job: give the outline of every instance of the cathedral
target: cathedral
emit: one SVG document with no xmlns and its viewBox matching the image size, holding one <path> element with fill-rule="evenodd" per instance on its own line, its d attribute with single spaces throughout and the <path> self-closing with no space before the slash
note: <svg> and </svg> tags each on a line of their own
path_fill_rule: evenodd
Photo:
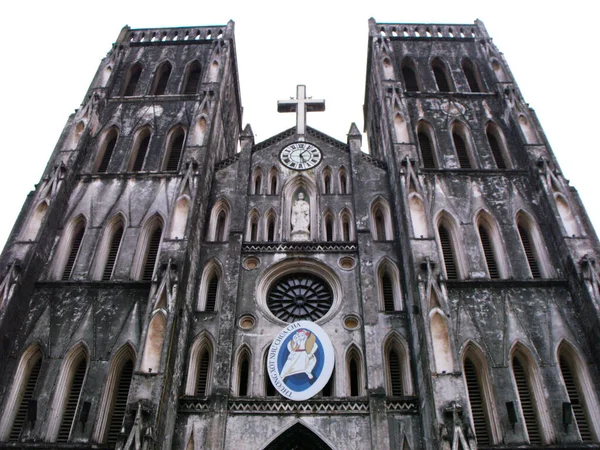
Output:
<svg viewBox="0 0 600 450">
<path fill-rule="evenodd" d="M 2 254 L 0 268 L 0 449 L 157 449 L 342 450 L 600 449 L 600 244 L 576 191 L 563 176 L 536 116 L 524 100 L 506 62 L 479 20 L 471 24 L 391 24 L 370 19 L 364 105 L 364 131 L 349 123 L 345 143 L 309 126 L 311 117 L 325 109 L 325 100 L 311 98 L 309 86 L 294 86 L 295 96 L 276 104 L 294 126 L 258 143 L 249 124 L 244 125 L 233 21 L 222 26 L 145 29 L 123 28 L 95 75 L 79 109 L 69 118 L 38 184 L 28 196 Z"/>
</svg>

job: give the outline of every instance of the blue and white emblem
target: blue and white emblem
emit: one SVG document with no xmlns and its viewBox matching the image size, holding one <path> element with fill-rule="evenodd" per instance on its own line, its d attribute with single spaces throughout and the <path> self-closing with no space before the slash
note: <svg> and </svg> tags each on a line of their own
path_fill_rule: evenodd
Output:
<svg viewBox="0 0 600 450">
<path fill-rule="evenodd" d="M 329 380 L 332 374 L 334 366 L 334 356 L 333 347 L 329 338 L 321 327 L 312 322 L 306 321 L 299 321 L 289 325 L 283 329 L 275 339 L 269 350 L 267 361 L 267 371 L 273 385 L 283 396 L 292 400 L 302 401 L 310 398 L 322 390 Z"/>
</svg>

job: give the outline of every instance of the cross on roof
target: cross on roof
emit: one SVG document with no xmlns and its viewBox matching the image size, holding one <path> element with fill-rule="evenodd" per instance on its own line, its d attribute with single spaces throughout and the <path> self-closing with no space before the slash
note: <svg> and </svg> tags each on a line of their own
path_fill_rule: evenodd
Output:
<svg viewBox="0 0 600 450">
<path fill-rule="evenodd" d="M 304 135 L 306 130 L 306 113 L 316 111 L 325 111 L 325 100 L 315 100 L 306 97 L 306 85 L 297 85 L 297 99 L 283 100 L 278 101 L 278 112 L 296 112 L 297 129 L 296 131 L 298 135 Z"/>
</svg>

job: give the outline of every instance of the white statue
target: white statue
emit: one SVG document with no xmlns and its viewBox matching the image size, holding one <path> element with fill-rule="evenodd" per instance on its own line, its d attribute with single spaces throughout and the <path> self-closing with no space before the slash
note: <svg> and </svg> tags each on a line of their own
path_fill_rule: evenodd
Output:
<svg viewBox="0 0 600 450">
<path fill-rule="evenodd" d="M 293 203 L 291 216 L 292 236 L 292 240 L 308 240 L 310 236 L 309 230 L 310 222 L 310 207 L 308 202 L 304 199 L 304 195 L 301 191 L 297 196 L 297 200 Z"/>
<path fill-rule="evenodd" d="M 315 354 L 318 348 L 315 335 L 308 330 L 304 329 L 299 329 L 287 344 L 287 348 L 290 353 L 281 371 L 281 378 L 284 379 L 289 376 L 301 373 L 306 374 L 309 379 L 313 379 L 312 372 L 317 362 Z"/>
</svg>

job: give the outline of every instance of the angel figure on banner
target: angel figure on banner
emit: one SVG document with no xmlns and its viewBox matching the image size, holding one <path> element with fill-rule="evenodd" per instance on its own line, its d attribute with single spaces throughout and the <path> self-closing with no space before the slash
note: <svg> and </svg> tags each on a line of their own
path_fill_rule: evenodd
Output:
<svg viewBox="0 0 600 450">
<path fill-rule="evenodd" d="M 286 346 L 290 353 L 281 371 L 281 378 L 284 379 L 289 376 L 302 373 L 306 374 L 311 381 L 313 377 L 312 371 L 317 363 L 317 359 L 315 353 L 318 348 L 315 334 L 305 329 L 299 329 Z"/>
</svg>

